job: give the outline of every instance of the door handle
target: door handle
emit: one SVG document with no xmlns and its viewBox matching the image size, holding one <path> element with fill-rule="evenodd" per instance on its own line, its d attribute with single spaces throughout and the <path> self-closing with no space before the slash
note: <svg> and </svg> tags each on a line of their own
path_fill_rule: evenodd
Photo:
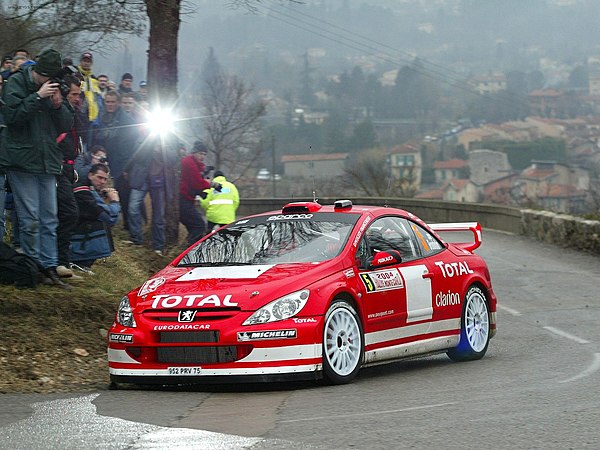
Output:
<svg viewBox="0 0 600 450">
<path fill-rule="evenodd" d="M 425 272 L 424 274 L 423 272 L 422 278 L 425 279 L 432 279 L 434 276 L 434 274 L 430 272 Z"/>
</svg>

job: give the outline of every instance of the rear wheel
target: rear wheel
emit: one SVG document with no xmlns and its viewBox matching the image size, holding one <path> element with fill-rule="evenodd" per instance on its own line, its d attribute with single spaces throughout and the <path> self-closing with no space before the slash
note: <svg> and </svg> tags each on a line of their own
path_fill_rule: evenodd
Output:
<svg viewBox="0 0 600 450">
<path fill-rule="evenodd" d="M 454 361 L 467 361 L 481 359 L 485 354 L 487 350 L 490 338 L 490 332 L 489 311 L 485 295 L 479 287 L 471 286 L 468 290 L 465 296 L 461 321 L 461 333 L 459 345 L 447 352 L 448 356 Z"/>
<path fill-rule="evenodd" d="M 342 384 L 350 382 L 358 373 L 362 361 L 364 349 L 363 334 L 359 318 L 355 310 L 347 301 L 339 299 L 334 301 L 327 312 L 323 334 L 323 368 L 325 377 L 333 384 Z"/>
</svg>

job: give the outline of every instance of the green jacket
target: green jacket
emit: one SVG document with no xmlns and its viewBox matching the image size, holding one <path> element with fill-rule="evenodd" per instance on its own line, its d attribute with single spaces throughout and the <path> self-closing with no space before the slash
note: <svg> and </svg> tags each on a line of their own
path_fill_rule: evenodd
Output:
<svg viewBox="0 0 600 450">
<path fill-rule="evenodd" d="M 0 149 L 0 169 L 42 174 L 60 174 L 62 166 L 62 153 L 56 142 L 57 137 L 62 133 L 70 130 L 73 125 L 73 112 L 65 100 L 59 109 L 52 108 L 50 98 L 40 99 L 36 93 L 38 88 L 33 81 L 31 72 L 33 66 L 28 66 L 22 70 L 12 75 L 4 85 L 2 96 L 5 105 L 1 106 L 6 127 L 1 134 Z"/>
<path fill-rule="evenodd" d="M 206 198 L 201 199 L 200 203 L 202 208 L 206 211 L 206 219 L 210 222 L 221 225 L 229 224 L 235 220 L 235 214 L 239 204 L 239 196 L 238 191 L 234 184 L 227 181 L 223 175 L 213 178 L 213 182 L 221 184 L 222 187 L 220 192 L 212 188 L 203 190 L 207 193 Z"/>
</svg>

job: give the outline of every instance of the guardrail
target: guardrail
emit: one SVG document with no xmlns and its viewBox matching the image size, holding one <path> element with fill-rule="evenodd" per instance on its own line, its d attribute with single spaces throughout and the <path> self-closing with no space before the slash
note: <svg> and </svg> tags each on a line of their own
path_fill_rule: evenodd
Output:
<svg viewBox="0 0 600 450">
<path fill-rule="evenodd" d="M 547 211 L 541 211 L 498 205 L 427 200 L 408 198 L 397 198 L 349 197 L 353 204 L 374 205 L 386 205 L 407 210 L 415 214 L 427 222 L 466 222 L 477 221 L 485 228 L 503 231 L 532 237 L 541 241 L 571 248 L 582 250 L 600 255 L 600 222 Z M 241 202 L 237 214 L 243 216 L 269 211 L 281 210 L 282 206 L 289 202 L 308 201 L 312 199 L 300 198 L 243 198 Z M 339 198 L 320 198 L 318 202 L 324 205 L 331 204 Z"/>
</svg>

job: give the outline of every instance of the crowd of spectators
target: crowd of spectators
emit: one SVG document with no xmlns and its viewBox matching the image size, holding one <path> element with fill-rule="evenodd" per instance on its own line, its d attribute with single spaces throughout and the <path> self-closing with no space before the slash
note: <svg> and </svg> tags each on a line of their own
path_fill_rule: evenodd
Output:
<svg viewBox="0 0 600 450">
<path fill-rule="evenodd" d="M 94 75 L 92 52 L 81 53 L 77 66 L 70 58 L 62 58 L 59 52 L 49 48 L 33 58 L 22 48 L 3 58 L 0 70 L 1 107 L 0 112 L 0 239 L 36 261 L 40 270 L 39 282 L 71 290 L 70 284 L 94 273 L 91 266 L 98 260 L 110 256 L 114 248 L 111 228 L 120 220 L 129 237 L 122 243 L 134 246 L 144 246 L 143 224 L 146 220 L 146 194 L 150 196 L 151 218 L 151 246 L 155 253 L 162 256 L 166 245 L 165 233 L 166 197 L 166 166 L 175 166 L 180 155 L 168 156 L 158 139 L 145 126 L 147 112 L 150 108 L 146 81 L 139 82 L 139 90 L 135 90 L 131 73 L 123 74 L 118 84 L 104 74 Z M 179 195 L 180 221 L 188 230 L 187 244 L 192 244 L 206 233 L 207 227 L 201 211 L 205 209 L 208 220 L 208 231 L 233 221 L 239 201 L 237 189 L 218 171 L 212 181 L 207 176 L 212 168 L 204 165 L 208 150 L 202 141 L 196 141 L 188 155 L 182 156 Z M 12 223 L 10 236 L 5 226 L 7 219 Z"/>
</svg>

